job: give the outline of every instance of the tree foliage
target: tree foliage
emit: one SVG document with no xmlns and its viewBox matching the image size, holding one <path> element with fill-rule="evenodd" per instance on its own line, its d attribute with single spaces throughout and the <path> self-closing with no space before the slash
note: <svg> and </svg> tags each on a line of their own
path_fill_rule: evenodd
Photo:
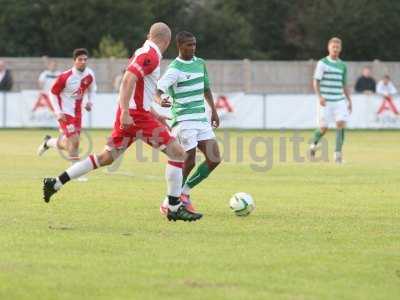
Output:
<svg viewBox="0 0 400 300">
<path fill-rule="evenodd" d="M 384 60 L 400 60 L 399 29 L 400 1 L 380 0 L 232 0 L 90 0 L 83 1 L 72 0 L 0 0 L 0 56 L 70 56 L 73 49 L 79 47 L 87 47 L 92 53 L 107 36 L 123 43 L 119 47 L 127 49 L 129 54 L 141 45 L 151 24 L 156 21 L 163 21 L 170 25 L 174 34 L 181 30 L 189 30 L 197 36 L 199 56 L 217 59 L 278 59 L 285 60 L 318 58 L 325 53 L 326 43 L 331 36 L 340 36 L 344 43 L 344 58 L 352 60 L 369 60 L 377 58 Z M 174 46 L 169 48 L 165 56 L 172 57 L 177 54 Z"/>
<path fill-rule="evenodd" d="M 128 57 L 128 52 L 124 45 L 122 41 L 116 41 L 109 35 L 105 35 L 101 40 L 98 49 L 95 49 L 93 53 L 95 57 L 100 58 L 124 58 Z"/>
</svg>

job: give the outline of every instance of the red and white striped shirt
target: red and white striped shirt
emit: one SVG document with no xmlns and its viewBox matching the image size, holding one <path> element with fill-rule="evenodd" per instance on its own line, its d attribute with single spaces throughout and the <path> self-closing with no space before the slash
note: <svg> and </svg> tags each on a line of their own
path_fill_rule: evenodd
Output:
<svg viewBox="0 0 400 300">
<path fill-rule="evenodd" d="M 74 67 L 60 74 L 54 84 L 51 90 L 51 95 L 53 107 L 55 108 L 55 113 L 61 113 L 73 116 L 75 116 L 75 112 L 81 109 L 76 106 L 81 105 L 85 92 L 87 92 L 89 101 L 91 102 L 97 89 L 94 73 L 91 69 L 87 68 L 82 72 Z"/>
<path fill-rule="evenodd" d="M 151 106 L 152 101 L 154 101 L 156 90 L 157 82 L 160 76 L 160 64 L 162 57 L 161 51 L 155 43 L 149 40 L 147 40 L 141 48 L 136 51 L 128 66 L 127 70 L 133 73 L 137 78 L 135 88 L 133 92 L 133 96 L 129 104 L 129 108 L 132 109 L 149 111 Z"/>
</svg>

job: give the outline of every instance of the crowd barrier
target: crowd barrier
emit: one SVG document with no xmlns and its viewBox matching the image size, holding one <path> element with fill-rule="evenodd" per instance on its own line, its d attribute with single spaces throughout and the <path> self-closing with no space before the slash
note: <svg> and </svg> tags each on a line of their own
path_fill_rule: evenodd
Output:
<svg viewBox="0 0 400 300">
<path fill-rule="evenodd" d="M 312 129 L 317 125 L 317 113 L 318 107 L 316 96 L 311 94 L 250 94 L 235 92 L 235 93 L 214 94 L 216 104 L 221 121 L 221 128 L 256 129 Z M 45 97 L 40 97 L 39 91 L 27 90 L 17 93 L 0 93 L 0 128 L 29 128 L 58 127 L 49 103 Z M 377 95 L 353 95 L 353 110 L 348 123 L 348 128 L 365 129 L 400 128 L 400 118 L 398 114 L 400 110 L 400 98 L 395 97 L 391 103 Z M 112 128 L 117 106 L 117 94 L 107 93 L 98 93 L 95 98 L 92 112 L 84 113 L 83 126 L 87 128 Z M 162 109 L 155 104 L 155 109 L 166 115 L 170 113 L 168 109 Z"/>
</svg>

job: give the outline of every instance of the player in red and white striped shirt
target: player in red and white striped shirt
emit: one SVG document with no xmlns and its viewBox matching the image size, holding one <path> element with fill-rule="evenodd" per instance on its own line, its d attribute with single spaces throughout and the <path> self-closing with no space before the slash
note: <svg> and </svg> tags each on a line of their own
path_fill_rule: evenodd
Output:
<svg viewBox="0 0 400 300">
<path fill-rule="evenodd" d="M 182 185 L 182 170 L 185 152 L 181 145 L 172 137 L 167 126 L 160 121 L 161 117 L 151 110 L 150 106 L 155 97 L 157 82 L 160 76 L 160 62 L 162 58 L 162 53 L 168 48 L 171 38 L 171 31 L 165 23 L 154 23 L 150 29 L 148 39 L 140 49 L 136 51 L 128 66 L 123 78 L 119 94 L 119 107 L 117 112 L 113 131 L 104 151 L 98 155 L 90 155 L 87 159 L 73 165 L 56 178 L 45 178 L 43 189 L 45 202 L 49 202 L 51 196 L 55 193 L 66 183 L 72 179 L 77 178 L 97 168 L 111 164 L 116 159 L 137 139 L 141 139 L 153 147 L 158 148 L 168 156 L 168 163 L 166 169 L 168 208 L 167 219 L 172 220 L 195 221 L 201 218 L 201 214 L 188 211 L 180 200 Z M 161 103 L 169 107 L 171 103 Z"/>
<path fill-rule="evenodd" d="M 50 148 L 55 148 L 68 151 L 69 159 L 73 162 L 79 161 L 79 147 L 82 118 L 82 104 L 85 93 L 88 97 L 88 101 L 85 106 L 86 111 L 90 111 L 92 107 L 92 101 L 97 88 L 94 74 L 92 70 L 87 67 L 88 52 L 85 48 L 74 49 L 73 55 L 74 63 L 72 68 L 59 75 L 51 88 L 50 97 L 52 101 L 52 105 L 58 121 L 61 135 L 56 138 L 51 138 L 49 135 L 45 136 L 44 140 L 38 149 L 38 155 L 41 155 Z"/>
</svg>

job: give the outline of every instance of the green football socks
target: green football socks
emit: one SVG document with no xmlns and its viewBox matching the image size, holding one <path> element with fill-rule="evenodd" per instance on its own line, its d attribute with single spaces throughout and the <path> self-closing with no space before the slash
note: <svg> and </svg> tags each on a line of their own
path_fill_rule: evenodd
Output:
<svg viewBox="0 0 400 300">
<path fill-rule="evenodd" d="M 312 141 L 314 145 L 317 145 L 320 140 L 321 139 L 323 135 L 321 131 L 319 130 L 321 129 L 316 129 L 314 133 L 313 141 Z"/>
<path fill-rule="evenodd" d="M 336 131 L 336 146 L 335 150 L 336 152 L 340 152 L 342 151 L 342 147 L 344 142 L 344 128 L 338 128 Z"/>
<path fill-rule="evenodd" d="M 210 172 L 209 168 L 206 162 L 204 161 L 205 162 L 201 163 L 192 176 L 187 180 L 186 185 L 192 188 L 199 184 L 200 182 L 206 178 L 207 178 L 210 173 Z"/>
</svg>

